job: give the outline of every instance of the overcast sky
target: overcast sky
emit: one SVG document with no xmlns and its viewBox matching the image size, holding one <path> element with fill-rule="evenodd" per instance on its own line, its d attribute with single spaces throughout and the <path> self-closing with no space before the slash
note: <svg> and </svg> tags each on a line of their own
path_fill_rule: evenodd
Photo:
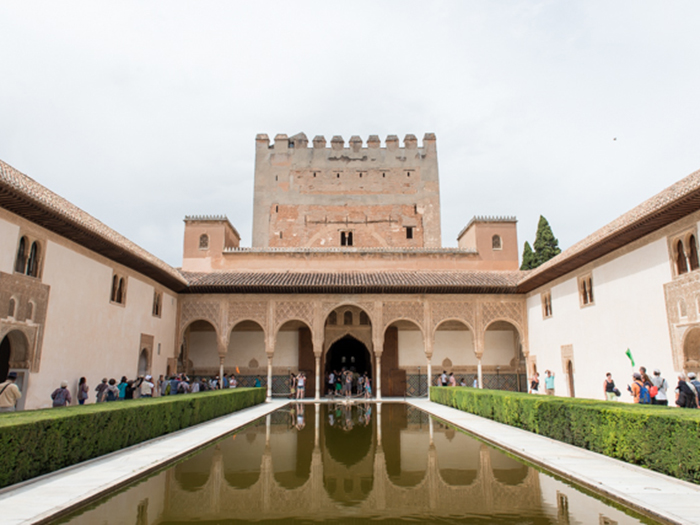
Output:
<svg viewBox="0 0 700 525">
<path fill-rule="evenodd" d="M 696 1 L 385 1 L 321 2 L 287 1 L 48 2 L 0 1 L 0 158 L 69 200 L 172 265 L 181 265 L 183 218 L 189 214 L 226 214 L 249 246 L 251 240 L 255 134 L 304 133 L 309 136 L 371 135 L 436 133 L 441 181 L 442 233 L 444 246 L 456 246 L 456 235 L 473 215 L 517 215 L 519 243 L 533 242 L 539 214 L 545 215 L 564 249 L 700 167 L 700 3 Z"/>
</svg>

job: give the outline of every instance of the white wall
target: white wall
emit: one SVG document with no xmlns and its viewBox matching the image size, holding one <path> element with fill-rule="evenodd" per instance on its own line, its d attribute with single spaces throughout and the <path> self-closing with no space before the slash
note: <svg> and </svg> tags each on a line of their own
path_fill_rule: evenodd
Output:
<svg viewBox="0 0 700 525">
<path fill-rule="evenodd" d="M 516 332 L 507 330 L 487 330 L 484 335 L 484 352 L 482 358 L 482 365 L 487 366 L 508 366 L 513 358 L 516 357 Z"/>
<path fill-rule="evenodd" d="M 0 245 L 2 248 L 0 251 L 0 271 L 7 273 L 13 273 L 17 246 L 19 240 L 19 235 L 20 229 L 18 225 L 11 223 L 0 218 Z"/>
<path fill-rule="evenodd" d="M 258 363 L 259 370 L 266 370 L 267 364 L 267 359 L 265 349 L 264 331 L 232 331 L 227 352 L 224 363 L 226 370 L 230 372 L 235 366 L 247 368 L 251 360 L 255 359 Z"/>
<path fill-rule="evenodd" d="M 418 366 L 427 366 L 427 361 L 424 349 L 423 334 L 418 330 L 404 330 L 398 329 L 398 343 L 399 367 Z"/>
<path fill-rule="evenodd" d="M 672 279 L 665 237 L 642 244 L 628 253 L 615 255 L 572 273 L 551 286 L 553 316 L 543 320 L 540 293 L 551 288 L 542 287 L 529 295 L 527 300 L 530 354 L 536 356 L 538 372 L 542 375 L 546 368 L 556 373 L 556 395 L 568 395 L 567 383 L 562 365 L 561 345 L 573 345 L 576 397 L 604 399 L 602 385 L 607 371 L 612 373 L 617 385 L 623 393 L 621 400 L 632 401 L 626 390 L 626 385 L 631 382 L 632 367 L 624 352 L 630 347 L 637 366 L 645 366 L 649 372 L 658 367 L 671 385 L 675 383 L 663 285 Z M 594 304 L 580 308 L 577 277 L 592 271 Z"/>
<path fill-rule="evenodd" d="M 191 331 L 189 335 L 189 341 L 188 358 L 191 362 L 195 371 L 205 368 L 213 368 L 218 369 L 219 365 L 219 359 L 217 338 L 216 331 Z"/>
<path fill-rule="evenodd" d="M 298 366 L 299 342 L 299 333 L 297 329 L 293 331 L 282 331 L 278 332 L 274 356 L 273 363 L 274 367 L 290 367 L 294 369 Z"/>
<path fill-rule="evenodd" d="M 454 366 L 477 366 L 477 360 L 474 351 L 473 336 L 472 332 L 467 330 L 459 331 L 438 330 L 435 334 L 433 350 L 432 364 L 436 369 L 442 366 L 444 359 L 449 358 Z"/>
</svg>

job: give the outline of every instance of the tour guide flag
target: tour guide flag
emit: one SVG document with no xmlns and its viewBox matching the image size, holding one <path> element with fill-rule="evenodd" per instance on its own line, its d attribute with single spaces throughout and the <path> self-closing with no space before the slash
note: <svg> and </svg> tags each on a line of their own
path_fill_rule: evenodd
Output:
<svg viewBox="0 0 700 525">
<path fill-rule="evenodd" d="M 632 355 L 631 350 L 630 351 L 629 347 L 625 353 L 626 355 L 629 359 L 631 363 L 632 368 L 633 367 L 635 366 L 635 362 Z"/>
</svg>

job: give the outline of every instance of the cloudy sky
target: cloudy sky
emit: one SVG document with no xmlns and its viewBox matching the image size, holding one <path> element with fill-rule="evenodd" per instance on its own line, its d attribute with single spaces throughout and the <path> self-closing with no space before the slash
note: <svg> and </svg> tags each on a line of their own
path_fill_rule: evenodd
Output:
<svg viewBox="0 0 700 525">
<path fill-rule="evenodd" d="M 225 213 L 250 245 L 255 135 L 305 132 L 307 136 L 370 135 L 437 133 L 441 180 L 443 245 L 456 246 L 456 235 L 473 215 L 516 215 L 519 220 L 519 242 L 533 241 L 539 214 L 546 216 L 564 249 L 700 166 L 700 2 L 691 1 L 408 1 L 279 1 L 45 2 L 1 0 L 0 5 L 0 158 L 74 203 L 172 265 L 181 264 L 184 215 Z"/>
</svg>

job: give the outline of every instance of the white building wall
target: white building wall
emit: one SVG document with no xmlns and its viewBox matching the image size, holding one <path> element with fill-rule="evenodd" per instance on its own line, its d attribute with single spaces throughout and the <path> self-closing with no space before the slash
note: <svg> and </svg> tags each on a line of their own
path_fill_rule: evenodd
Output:
<svg viewBox="0 0 700 525">
<path fill-rule="evenodd" d="M 427 360 L 424 349 L 423 334 L 418 330 L 402 330 L 398 329 L 398 343 L 399 367 L 423 366 L 427 366 Z"/>
<path fill-rule="evenodd" d="M 3 248 L 0 251 L 0 271 L 7 273 L 12 273 L 14 269 L 14 265 L 15 261 L 17 245 L 19 241 L 19 235 L 20 229 L 18 225 L 12 223 L 2 219 L 0 219 L 0 246 Z"/>
<path fill-rule="evenodd" d="M 655 368 L 659 368 L 672 386 L 675 382 L 663 287 L 672 278 L 666 239 L 657 235 L 657 239 L 646 238 L 629 248 L 624 248 L 529 294 L 527 300 L 530 356 L 536 356 L 537 368 L 542 380 L 546 369 L 552 370 L 556 374 L 555 386 L 557 395 L 569 396 L 561 351 L 562 345 L 573 345 L 574 367 L 574 385 L 576 397 L 604 399 L 603 384 L 606 372 L 611 372 L 618 388 L 623 392 L 621 401 L 632 401 L 625 387 L 631 382 L 631 373 L 644 365 L 650 373 Z M 590 272 L 593 278 L 594 305 L 580 307 L 577 278 Z M 551 289 L 553 316 L 543 319 L 540 293 Z M 637 365 L 634 370 L 624 352 L 630 348 Z"/>
<path fill-rule="evenodd" d="M 30 375 L 26 408 L 49 407 L 51 403 L 50 394 L 65 378 L 74 394 L 80 377 L 85 376 L 91 389 L 89 402 L 95 401 L 94 388 L 103 377 L 119 379 L 123 374 L 132 379 L 137 376 L 141 334 L 152 335 L 154 339 L 153 358 L 151 372 L 155 377 L 166 372 L 167 360 L 174 353 L 177 300 L 175 295 L 164 290 L 162 314 L 160 318 L 152 315 L 154 283 L 147 278 L 106 260 L 80 248 L 74 248 L 68 240 L 63 244 L 47 239 L 41 281 L 50 287 L 49 300 L 43 342 L 40 371 Z M 125 305 L 109 303 L 114 268 L 128 277 Z"/>
<path fill-rule="evenodd" d="M 435 334 L 432 363 L 434 367 L 441 367 L 444 360 L 447 358 L 451 361 L 453 366 L 477 366 L 477 360 L 474 351 L 473 336 L 471 331 L 466 330 L 462 331 L 442 330 L 438 330 Z"/>
</svg>

